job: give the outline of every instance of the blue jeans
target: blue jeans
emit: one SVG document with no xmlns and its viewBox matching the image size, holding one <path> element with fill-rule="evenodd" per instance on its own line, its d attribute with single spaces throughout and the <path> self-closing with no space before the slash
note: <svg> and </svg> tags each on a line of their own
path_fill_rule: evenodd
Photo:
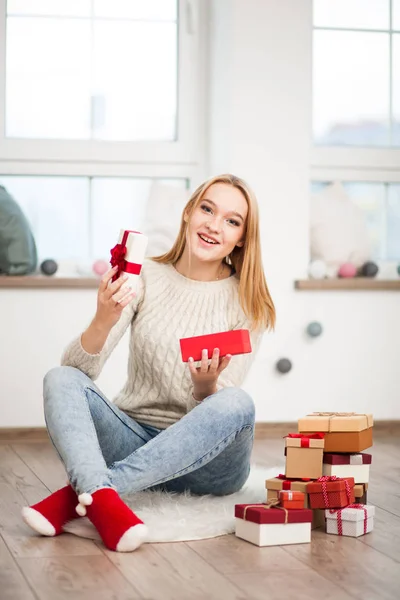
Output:
<svg viewBox="0 0 400 600">
<path fill-rule="evenodd" d="M 254 433 L 254 404 L 248 394 L 239 388 L 225 388 L 207 398 L 178 421 L 164 430 L 137 422 L 116 406 L 108 401 L 90 378 L 76 368 L 64 366 L 51 369 L 44 378 L 44 410 L 49 435 L 65 467 L 70 483 L 78 494 L 85 492 L 90 493 L 104 487 L 115 488 L 122 496 L 149 488 L 160 487 L 169 491 L 180 491 L 189 490 L 195 494 L 227 495 L 237 491 L 244 485 L 249 473 Z"/>
</svg>

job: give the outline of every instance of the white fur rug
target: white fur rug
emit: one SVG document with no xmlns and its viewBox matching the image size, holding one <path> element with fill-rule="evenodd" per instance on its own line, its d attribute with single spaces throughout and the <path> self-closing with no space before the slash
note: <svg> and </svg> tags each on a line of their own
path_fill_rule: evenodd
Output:
<svg viewBox="0 0 400 600">
<path fill-rule="evenodd" d="M 282 472 L 283 465 L 272 468 L 252 466 L 248 480 L 239 492 L 226 496 L 193 496 L 189 493 L 180 494 L 155 491 L 144 491 L 135 494 L 125 500 L 148 527 L 150 533 L 148 541 L 152 543 L 159 542 L 189 541 L 216 537 L 234 532 L 235 528 L 234 508 L 235 504 L 264 502 L 266 498 L 265 480 L 273 477 Z M 88 519 L 85 517 L 71 522 L 65 526 L 64 530 L 81 537 L 100 540 L 97 530 Z"/>
</svg>

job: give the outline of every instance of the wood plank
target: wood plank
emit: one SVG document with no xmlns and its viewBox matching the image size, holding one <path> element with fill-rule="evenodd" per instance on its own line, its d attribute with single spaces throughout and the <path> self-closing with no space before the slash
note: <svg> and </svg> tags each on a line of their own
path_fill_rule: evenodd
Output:
<svg viewBox="0 0 400 600">
<path fill-rule="evenodd" d="M 355 278 L 337 278 L 315 279 L 295 280 L 294 285 L 295 289 L 301 291 L 341 291 L 339 290 L 348 291 L 400 291 L 400 279 L 396 280 L 383 280 L 364 277 L 357 277 Z"/>
<path fill-rule="evenodd" d="M 289 555 L 285 552 L 283 547 L 276 546 L 260 548 L 252 544 L 238 538 L 234 534 L 223 536 L 209 540 L 203 540 L 187 542 L 187 545 L 217 570 L 221 573 L 239 573 L 265 571 L 290 571 L 298 569 L 304 570 L 304 564 L 296 558 Z"/>
<path fill-rule="evenodd" d="M 332 583 L 311 569 L 304 569 L 302 570 L 291 571 L 285 576 L 284 572 L 274 572 L 264 571 L 264 572 L 228 574 L 227 576 L 233 584 L 239 587 L 247 600 L 265 600 L 270 598 L 274 600 L 350 600 L 354 597 L 347 593 L 343 588 Z"/>
<path fill-rule="evenodd" d="M 99 556 L 62 556 L 43 558 L 21 558 L 17 559 L 19 565 L 40 600 L 132 600 L 141 598 L 134 587 L 128 583 L 124 577 L 105 555 Z"/>
<path fill-rule="evenodd" d="M 9 446 L 0 446 L 0 526 L 2 535 L 12 555 L 16 557 L 38 557 L 69 554 L 80 555 L 102 555 L 101 551 L 93 541 L 68 534 L 63 534 L 54 538 L 38 536 L 22 521 L 21 508 L 38 502 L 49 494 L 49 490 L 34 474 Z"/>
<path fill-rule="evenodd" d="M 186 600 L 191 599 L 206 600 L 231 600 L 244 599 L 244 595 L 220 573 L 211 566 L 185 543 L 175 543 L 146 545 L 132 555 L 126 555 L 115 553 L 107 552 L 108 556 L 124 575 L 135 587 L 142 597 L 154 600 Z"/>
<path fill-rule="evenodd" d="M 2 537 L 0 535 L 0 595 L 2 600 L 34 600 L 35 597 L 27 582 L 23 576 L 20 569 L 11 555 Z"/>
<path fill-rule="evenodd" d="M 365 599 L 384 598 L 388 600 L 398 600 L 398 586 L 400 582 L 400 572 L 399 563 L 360 541 L 373 538 L 374 532 L 360 538 L 341 537 L 327 534 L 322 531 L 314 531 L 312 543 L 308 549 L 305 545 L 291 546 L 286 546 L 285 550 L 288 554 L 297 558 L 316 572 L 333 583 L 343 587 L 352 597 Z M 396 543 L 394 537 L 392 542 Z"/>
<path fill-rule="evenodd" d="M 49 490 L 54 491 L 66 485 L 68 479 L 63 465 L 56 451 L 51 443 L 47 442 L 39 442 L 34 444 L 26 443 L 13 443 L 12 447 L 14 451 L 36 476 Z"/>
<path fill-rule="evenodd" d="M 66 288 L 78 288 L 87 289 L 98 288 L 99 286 L 100 279 L 96 277 L 67 277 L 47 276 L 36 275 L 28 276 L 12 276 L 0 275 L 0 288 Z"/>
</svg>

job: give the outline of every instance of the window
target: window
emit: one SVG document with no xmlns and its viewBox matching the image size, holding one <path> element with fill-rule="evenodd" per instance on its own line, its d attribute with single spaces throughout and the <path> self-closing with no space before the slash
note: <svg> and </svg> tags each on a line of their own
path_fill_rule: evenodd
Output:
<svg viewBox="0 0 400 600">
<path fill-rule="evenodd" d="M 169 206 L 169 221 L 176 221 L 183 207 L 180 201 L 184 196 L 178 190 L 186 189 L 187 181 L 183 179 L 169 179 L 93 177 L 0 176 L 0 183 L 13 197 L 21 207 L 29 222 L 37 244 L 39 263 L 45 259 L 50 258 L 60 261 L 70 261 L 78 266 L 86 264 L 96 259 L 109 260 L 111 248 L 116 244 L 120 229 L 124 226 L 144 231 L 149 220 L 160 228 L 166 216 L 153 214 L 161 207 L 148 204 L 153 184 L 157 182 L 176 190 L 178 205 L 172 216 Z M 179 222 L 173 222 L 176 228 Z"/>
<path fill-rule="evenodd" d="M 204 47 L 205 8 L 200 0 L 31 0 L 0 0 L 0 182 L 18 201 L 32 226 L 41 260 L 48 257 L 58 260 L 85 261 L 108 257 L 120 228 L 144 228 L 153 183 L 161 182 L 177 190 L 177 205 L 182 201 L 182 188 L 186 189 L 191 181 L 198 178 L 203 165 L 203 72 L 201 58 Z"/>
<path fill-rule="evenodd" d="M 313 94 L 314 98 L 313 125 L 314 141 L 319 144 L 361 146 L 400 146 L 400 28 L 396 31 L 396 11 L 391 12 L 391 0 L 314 0 L 314 40 Z"/>
<path fill-rule="evenodd" d="M 313 7 L 313 142 L 311 166 L 311 181 L 319 182 L 341 181 L 352 200 L 363 209 L 373 248 L 372 258 L 380 262 L 400 260 L 400 15 L 400 0 L 314 0 Z"/>
<path fill-rule="evenodd" d="M 174 141 L 177 135 L 177 85 L 178 39 L 177 2 L 173 0 L 120 1 L 88 0 L 80 2 L 54 1 L 8 0 L 6 27 L 6 79 L 5 132 L 7 137 L 45 139 L 156 140 Z"/>
</svg>

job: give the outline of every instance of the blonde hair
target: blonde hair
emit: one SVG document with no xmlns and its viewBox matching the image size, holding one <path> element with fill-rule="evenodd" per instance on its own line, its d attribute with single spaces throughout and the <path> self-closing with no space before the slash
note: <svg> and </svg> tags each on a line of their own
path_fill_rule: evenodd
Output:
<svg viewBox="0 0 400 600">
<path fill-rule="evenodd" d="M 242 247 L 236 246 L 224 260 L 228 264 L 232 265 L 235 270 L 235 275 L 239 280 L 239 300 L 246 317 L 251 321 L 253 329 L 266 328 L 274 328 L 276 316 L 275 308 L 268 289 L 262 265 L 259 226 L 259 217 L 257 201 L 254 194 L 246 183 L 241 179 L 229 173 L 211 178 L 199 186 L 194 192 L 187 203 L 182 213 L 180 228 L 178 235 L 171 249 L 163 255 L 151 258 L 156 262 L 175 265 L 182 255 L 185 247 L 188 224 L 194 211 L 201 201 L 209 188 L 213 185 L 219 183 L 230 185 L 240 190 L 245 198 L 248 206 L 248 211 L 244 233 L 244 243 Z"/>
</svg>

